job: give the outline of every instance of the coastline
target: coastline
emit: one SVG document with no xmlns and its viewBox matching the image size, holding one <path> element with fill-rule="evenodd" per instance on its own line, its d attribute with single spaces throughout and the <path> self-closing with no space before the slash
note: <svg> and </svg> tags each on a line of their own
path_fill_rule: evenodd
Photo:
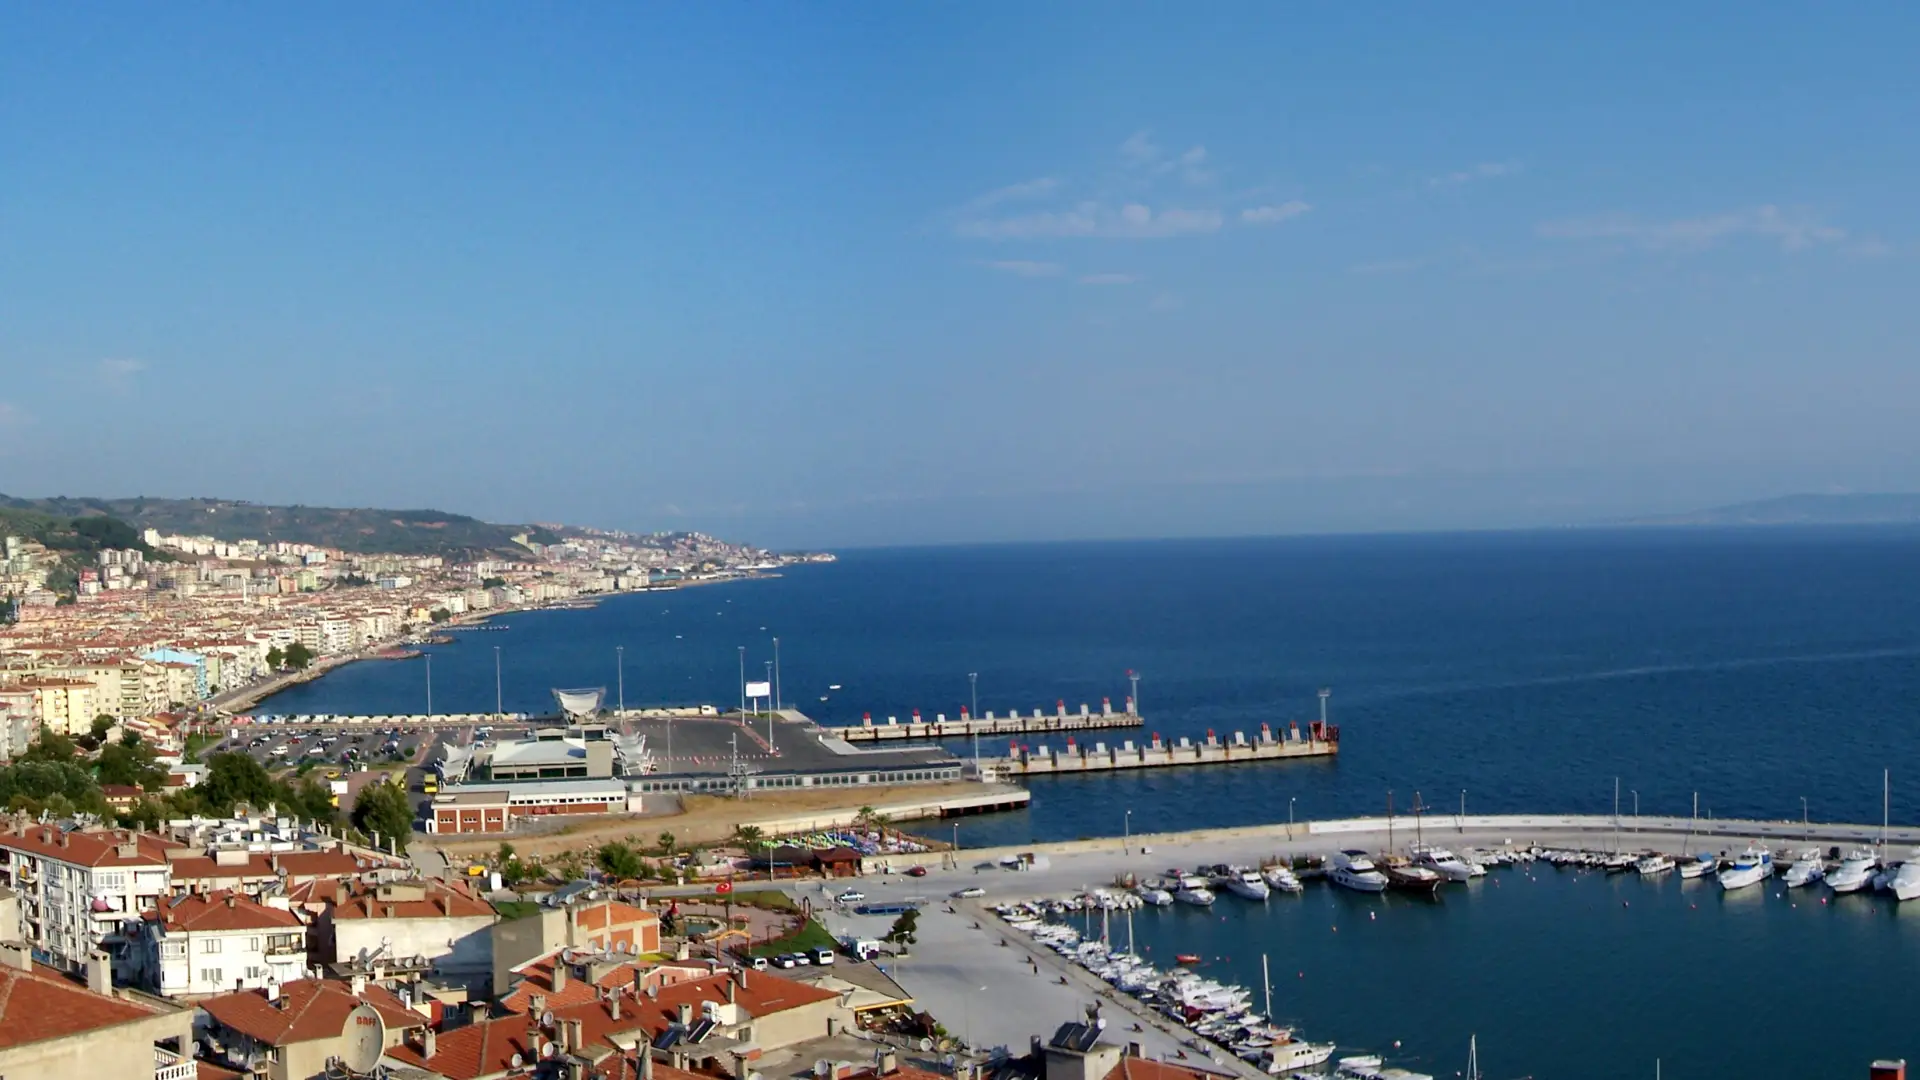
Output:
<svg viewBox="0 0 1920 1080">
<path fill-rule="evenodd" d="M 494 619 L 530 612 L 591 610 L 609 598 L 679 591 L 683 588 L 779 578 L 782 574 L 770 572 L 754 572 L 741 575 L 676 582 L 670 586 L 610 592 L 546 603 L 523 604 L 463 613 L 395 637 L 372 643 L 356 653 L 316 658 L 305 670 L 276 676 L 268 681 L 209 698 L 207 703 L 219 712 L 233 714 L 253 711 L 274 696 L 354 663 L 379 659 L 378 652 L 406 644 L 415 636 L 453 628 L 484 625 Z"/>
</svg>

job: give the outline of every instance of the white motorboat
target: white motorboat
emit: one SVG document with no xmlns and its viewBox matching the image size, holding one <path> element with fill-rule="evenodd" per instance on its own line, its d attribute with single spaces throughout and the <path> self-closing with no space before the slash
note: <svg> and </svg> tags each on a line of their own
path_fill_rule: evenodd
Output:
<svg viewBox="0 0 1920 1080">
<path fill-rule="evenodd" d="M 1917 850 L 1893 872 L 1886 887 L 1892 892 L 1897 900 L 1903 901 L 1920 899 L 1920 849 Z"/>
<path fill-rule="evenodd" d="M 1335 1049 L 1334 1044 L 1290 1041 L 1269 1047 L 1266 1052 L 1268 1073 L 1280 1074 L 1313 1067 L 1323 1064 L 1330 1059 Z"/>
<path fill-rule="evenodd" d="M 1684 879 L 1694 879 L 1706 876 L 1717 871 L 1719 864 L 1718 857 L 1710 853 L 1702 853 L 1694 859 L 1680 864 L 1679 868 L 1680 876 Z"/>
<path fill-rule="evenodd" d="M 1410 851 L 1412 864 L 1435 871 L 1448 881 L 1465 882 L 1474 876 L 1472 867 L 1445 848 L 1416 846 Z"/>
<path fill-rule="evenodd" d="M 1327 874 L 1328 880 L 1341 887 L 1364 892 L 1383 892 L 1387 886 L 1387 877 L 1377 870 L 1369 857 L 1364 851 L 1355 849 L 1342 851 L 1333 856 Z"/>
<path fill-rule="evenodd" d="M 1262 873 L 1263 879 L 1270 889 L 1284 892 L 1295 893 L 1303 891 L 1303 885 L 1290 868 L 1282 865 L 1276 865 L 1265 868 Z"/>
<path fill-rule="evenodd" d="M 1167 889 L 1155 887 L 1143 887 L 1138 894 L 1143 902 L 1152 906 L 1163 907 L 1172 905 L 1175 901 L 1173 893 Z"/>
<path fill-rule="evenodd" d="M 1265 901 L 1270 897 L 1270 890 L 1268 885 L 1257 872 L 1250 870 L 1240 870 L 1228 873 L 1225 880 L 1225 888 L 1237 896 L 1250 900 Z"/>
<path fill-rule="evenodd" d="M 1796 888 L 1812 884 L 1821 880 L 1825 873 L 1825 863 L 1818 849 L 1808 848 L 1799 853 L 1787 868 L 1783 876 L 1784 883 L 1789 888 Z"/>
<path fill-rule="evenodd" d="M 1674 860 L 1669 856 L 1657 853 L 1652 853 L 1641 858 L 1634 863 L 1634 868 L 1641 876 L 1653 876 L 1673 870 L 1675 866 Z"/>
<path fill-rule="evenodd" d="M 1180 878 L 1179 887 L 1174 890 L 1173 897 L 1177 902 L 1198 906 L 1209 906 L 1215 902 L 1215 895 L 1207 886 L 1205 880 L 1191 875 Z"/>
<path fill-rule="evenodd" d="M 1383 1059 L 1376 1055 L 1364 1055 L 1339 1059 L 1334 1076 L 1343 1080 L 1434 1080 L 1431 1074 L 1419 1073 L 1385 1065 Z"/>
<path fill-rule="evenodd" d="M 1723 890 L 1731 891 L 1755 885 L 1771 877 L 1773 869 L 1771 854 L 1767 849 L 1751 846 L 1736 857 L 1731 865 L 1721 870 L 1717 879 Z"/>
<path fill-rule="evenodd" d="M 1851 893 L 1867 887 L 1871 881 L 1878 863 L 1876 856 L 1868 849 L 1854 849 L 1848 852 L 1837 867 L 1825 875 L 1825 883 L 1837 894 Z"/>
</svg>

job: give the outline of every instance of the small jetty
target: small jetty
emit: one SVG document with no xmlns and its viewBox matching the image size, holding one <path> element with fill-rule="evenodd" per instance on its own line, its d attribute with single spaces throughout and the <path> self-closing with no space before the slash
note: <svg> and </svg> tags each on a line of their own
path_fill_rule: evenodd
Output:
<svg viewBox="0 0 1920 1080">
<path fill-rule="evenodd" d="M 1224 739 L 1211 731 L 1200 741 L 1183 736 L 1167 742 L 1157 734 L 1141 745 L 1129 739 L 1111 747 L 1103 741 L 1087 745 L 1068 737 L 1064 747 L 1014 745 L 1011 756 L 981 761 L 981 773 L 1005 778 L 1025 776 L 1185 766 L 1246 763 L 1298 758 L 1337 756 L 1339 749 L 1339 727 L 1315 720 L 1304 729 L 1297 723 L 1289 724 L 1283 733 L 1277 735 L 1270 725 L 1263 725 L 1255 738 L 1236 731 Z"/>
<path fill-rule="evenodd" d="M 1001 736 L 1136 727 L 1144 726 L 1144 720 L 1135 710 L 1130 698 L 1123 709 L 1115 710 L 1109 699 L 1103 699 L 1098 712 L 1083 703 L 1076 712 L 1069 712 L 1064 700 L 1058 701 L 1052 714 L 1035 708 L 1029 716 L 1016 712 L 998 717 L 991 711 L 973 718 L 963 706 L 957 719 L 950 720 L 943 712 L 931 720 L 924 719 L 917 708 L 904 723 L 897 716 L 887 716 L 883 722 L 876 722 L 870 713 L 864 715 L 860 725 L 823 725 L 823 729 L 850 742 L 869 742 L 899 740 L 932 740 L 981 736 Z"/>
</svg>

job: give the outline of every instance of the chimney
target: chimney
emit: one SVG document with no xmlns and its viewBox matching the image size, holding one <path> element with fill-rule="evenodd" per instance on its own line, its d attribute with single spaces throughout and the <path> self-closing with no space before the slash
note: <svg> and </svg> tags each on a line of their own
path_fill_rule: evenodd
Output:
<svg viewBox="0 0 1920 1080">
<path fill-rule="evenodd" d="M 569 976 L 568 966 L 561 958 L 556 957 L 554 963 L 550 982 L 551 988 L 556 995 L 567 988 Z"/>
<path fill-rule="evenodd" d="M 89 954 L 87 965 L 87 983 L 89 991 L 98 995 L 112 996 L 111 960 L 106 952 L 97 949 Z"/>
<path fill-rule="evenodd" d="M 583 1021 L 578 1019 L 571 1019 L 566 1022 L 568 1053 L 578 1053 L 583 1047 Z"/>
<path fill-rule="evenodd" d="M 546 995 L 537 993 L 532 995 L 530 1000 L 531 1008 L 531 1015 L 536 1019 L 545 1013 L 546 1009 L 547 999 Z"/>
<path fill-rule="evenodd" d="M 621 1017 L 621 996 L 617 989 L 610 997 L 609 1004 L 610 1018 L 614 1021 L 619 1021 Z"/>
<path fill-rule="evenodd" d="M 681 1003 L 678 1008 L 678 1021 L 683 1028 L 690 1027 L 692 1022 L 692 1014 L 693 1008 L 690 1003 Z"/>
<path fill-rule="evenodd" d="M 423 1060 L 431 1060 L 436 1052 L 437 1046 L 437 1037 L 435 1031 L 430 1027 L 426 1027 L 423 1034 L 423 1047 L 422 1056 Z"/>
<path fill-rule="evenodd" d="M 725 992 L 726 1002 L 730 1005 L 735 1003 L 736 997 L 736 980 L 728 979 L 725 985 Z"/>
<path fill-rule="evenodd" d="M 737 969 L 737 980 L 741 989 L 748 988 L 749 970 L 745 965 Z"/>
<path fill-rule="evenodd" d="M 892 1049 L 885 1049 L 879 1053 L 875 1071 L 877 1075 L 882 1077 L 891 1075 L 898 1070 L 898 1061 L 897 1052 Z"/>
<path fill-rule="evenodd" d="M 654 1067 L 653 1056 L 649 1047 L 643 1045 L 640 1051 L 639 1074 L 640 1080 L 653 1080 L 654 1074 Z"/>
<path fill-rule="evenodd" d="M 237 898 L 233 893 L 229 892 L 226 898 L 226 905 L 230 911 L 237 907 Z"/>
<path fill-rule="evenodd" d="M 366 992 L 367 980 L 365 975 L 361 974 L 352 976 L 351 985 L 352 996 L 357 998 L 364 997 Z"/>
</svg>

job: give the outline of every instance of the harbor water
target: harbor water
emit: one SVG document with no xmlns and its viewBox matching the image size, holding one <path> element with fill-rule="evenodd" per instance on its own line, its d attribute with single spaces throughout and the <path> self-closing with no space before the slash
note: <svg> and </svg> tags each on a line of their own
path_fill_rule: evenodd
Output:
<svg viewBox="0 0 1920 1080">
<path fill-rule="evenodd" d="M 1697 791 L 1704 816 L 1800 819 L 1879 821 L 1882 769 L 1892 768 L 1894 822 L 1920 823 L 1913 703 L 1920 700 L 1920 531 L 1889 530 L 1644 531 L 1192 541 L 846 552 L 837 564 L 797 567 L 776 579 L 612 598 L 593 610 L 511 614 L 508 629 L 431 647 L 437 711 L 491 711 L 497 645 L 507 709 L 544 711 L 551 686 L 604 686 L 617 697 L 616 647 L 625 647 L 625 699 L 631 705 L 736 700 L 742 645 L 749 677 L 763 676 L 778 635 L 783 697 L 824 722 L 857 723 L 861 715 L 959 714 L 977 672 L 978 708 L 1000 712 L 1123 699 L 1136 669 L 1149 734 L 1200 736 L 1314 718 L 1322 685 L 1343 735 L 1338 759 L 1032 780 L 1031 809 L 966 820 L 961 842 L 976 845 L 1367 814 L 1420 799 L 1440 812 L 1611 813 L 1618 776 L 1622 811 L 1686 815 Z M 1181 910 L 1136 915 L 1135 930 L 1154 953 L 1203 952 L 1233 980 L 1256 986 L 1260 952 L 1273 956 L 1277 1014 L 1300 1020 L 1309 1037 L 1388 1053 L 1397 1038 L 1413 1063 L 1446 1077 L 1464 1068 L 1467 1036 L 1477 1032 L 1487 1076 L 1581 1078 L 1664 1075 L 1853 1076 L 1875 1055 L 1920 1057 L 1912 967 L 1920 957 L 1920 912 L 1861 895 L 1826 904 L 1772 887 L 1738 893 L 1553 870 L 1543 864 L 1450 889 L 1437 905 L 1352 897 L 1319 887 L 1257 908 L 1224 896 L 1210 914 Z M 358 663 L 268 700 L 258 712 L 353 713 L 425 711 L 425 664 L 417 660 Z"/>
</svg>

